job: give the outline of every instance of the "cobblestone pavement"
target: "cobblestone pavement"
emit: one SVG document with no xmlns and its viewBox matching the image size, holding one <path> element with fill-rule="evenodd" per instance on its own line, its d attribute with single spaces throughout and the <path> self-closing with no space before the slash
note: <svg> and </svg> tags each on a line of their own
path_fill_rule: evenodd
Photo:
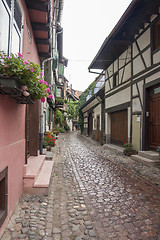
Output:
<svg viewBox="0 0 160 240">
<path fill-rule="evenodd" d="M 60 135 L 54 154 L 54 165 L 49 193 L 48 197 L 40 196 L 23 195 L 7 227 L 2 240 L 20 239 L 53 240 L 126 240 L 160 240 L 160 193 L 157 188 L 138 177 L 134 174 L 117 164 L 118 158 L 120 159 L 123 167 L 128 158 L 103 148 L 85 137 L 81 136 L 76 132 Z M 125 158 L 125 161 L 121 160 Z"/>
</svg>

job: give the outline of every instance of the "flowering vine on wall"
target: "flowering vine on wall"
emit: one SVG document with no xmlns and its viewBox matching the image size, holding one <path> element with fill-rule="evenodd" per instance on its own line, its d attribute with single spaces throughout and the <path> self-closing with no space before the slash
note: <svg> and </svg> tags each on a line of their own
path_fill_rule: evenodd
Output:
<svg viewBox="0 0 160 240">
<path fill-rule="evenodd" d="M 25 61 L 21 53 L 15 54 L 11 54 L 10 58 L 2 51 L 0 51 L 0 74 L 1 76 L 17 78 L 17 79 L 21 86 L 22 94 L 26 97 L 30 95 L 32 99 L 41 99 L 42 102 L 45 102 L 46 98 L 50 98 L 52 101 L 53 97 L 51 93 L 51 85 L 46 82 L 43 78 L 43 74 L 41 69 L 40 66 L 30 61 Z"/>
</svg>

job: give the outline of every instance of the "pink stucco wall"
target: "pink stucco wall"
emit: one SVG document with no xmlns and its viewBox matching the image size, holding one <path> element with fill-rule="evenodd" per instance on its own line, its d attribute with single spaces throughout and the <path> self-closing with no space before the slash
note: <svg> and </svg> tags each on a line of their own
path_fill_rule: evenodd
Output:
<svg viewBox="0 0 160 240">
<path fill-rule="evenodd" d="M 23 167 L 25 163 L 25 105 L 20 105 L 18 104 L 8 96 L 0 95 L 0 153 L 0 171 L 4 169 L 8 165 L 8 218 L 16 206 L 16 204 L 22 193 L 23 181 Z M 3 232 L 6 223 L 4 223 L 0 231 L 0 237 Z M 6 222 L 7 222 L 7 218 L 5 222 Z"/>
<path fill-rule="evenodd" d="M 18 201 L 21 196 L 23 188 L 23 169 L 25 162 L 25 111 L 26 107 L 25 105 L 17 104 L 16 101 L 8 96 L 2 95 L 0 93 L 0 171 L 4 169 L 8 165 L 8 215 L 4 223 L 0 229 L 0 239 L 2 235 L 6 226 L 8 220 L 16 205 Z M 34 62 L 40 65 L 40 62 L 30 22 L 26 6 L 24 0 L 21 0 L 21 4 L 24 18 L 23 21 L 24 26 L 23 30 L 22 47 L 22 54 L 25 60 L 29 60 Z M 31 42 L 29 40 L 26 23 L 26 19 L 31 32 Z"/>
<path fill-rule="evenodd" d="M 24 11 L 24 20 L 25 18 L 23 25 L 24 23 L 23 30 L 23 39 L 22 54 L 25 60 L 29 60 L 37 64 L 40 64 L 40 61 L 39 56 L 37 50 L 37 48 L 33 34 L 33 33 L 30 21 L 28 12 L 26 6 L 24 2 L 24 0 L 21 0 Z M 27 25 L 28 24 L 28 25 L 31 36 L 31 41 L 29 38 L 27 27 Z M 26 24 L 26 21 L 28 23 Z"/>
</svg>

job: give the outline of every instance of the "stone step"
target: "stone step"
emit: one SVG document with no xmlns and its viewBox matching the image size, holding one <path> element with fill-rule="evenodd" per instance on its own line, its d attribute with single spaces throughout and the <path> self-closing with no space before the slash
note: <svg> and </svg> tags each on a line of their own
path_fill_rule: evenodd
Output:
<svg viewBox="0 0 160 240">
<path fill-rule="evenodd" d="M 144 164 L 145 165 L 153 167 L 156 166 L 160 166 L 160 160 L 154 160 L 143 157 L 139 155 L 133 155 L 132 154 L 131 159 Z"/>
<path fill-rule="evenodd" d="M 27 163 L 24 167 L 23 188 L 24 192 L 30 194 L 42 194 L 47 195 L 48 191 L 49 183 L 50 181 L 53 164 L 53 162 L 52 160 L 48 161 L 46 159 L 46 155 L 38 155 L 40 156 L 35 156 L 29 157 Z"/>
<path fill-rule="evenodd" d="M 53 166 L 54 161 L 53 163 L 53 161 L 48 161 L 46 160 L 43 165 L 39 175 L 37 177 L 35 181 L 34 187 L 45 187 L 49 185 L 50 178 Z"/>
<path fill-rule="evenodd" d="M 147 158 L 151 160 L 158 160 L 159 158 L 159 153 L 154 151 L 139 151 L 138 154 L 139 156 L 143 156 L 141 157 Z"/>
<path fill-rule="evenodd" d="M 36 175 L 39 174 L 40 171 L 42 166 L 45 159 L 45 155 L 40 155 L 36 156 L 32 156 L 28 158 L 27 162 L 28 163 L 24 165 L 24 178 L 35 178 Z"/>
</svg>

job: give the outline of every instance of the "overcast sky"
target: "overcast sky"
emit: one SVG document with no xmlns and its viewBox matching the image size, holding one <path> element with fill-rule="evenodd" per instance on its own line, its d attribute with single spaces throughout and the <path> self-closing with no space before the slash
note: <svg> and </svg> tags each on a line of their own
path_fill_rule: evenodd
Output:
<svg viewBox="0 0 160 240">
<path fill-rule="evenodd" d="M 112 30 L 124 12 L 131 2 L 131 0 L 64 0 L 64 5 L 62 19 L 62 26 L 64 30 L 63 39 L 63 54 L 68 60 L 68 66 L 65 70 L 65 75 L 74 89 L 84 91 L 88 86 L 99 75 L 88 73 L 88 67 L 97 53 L 105 39 L 109 34 Z"/>
</svg>

